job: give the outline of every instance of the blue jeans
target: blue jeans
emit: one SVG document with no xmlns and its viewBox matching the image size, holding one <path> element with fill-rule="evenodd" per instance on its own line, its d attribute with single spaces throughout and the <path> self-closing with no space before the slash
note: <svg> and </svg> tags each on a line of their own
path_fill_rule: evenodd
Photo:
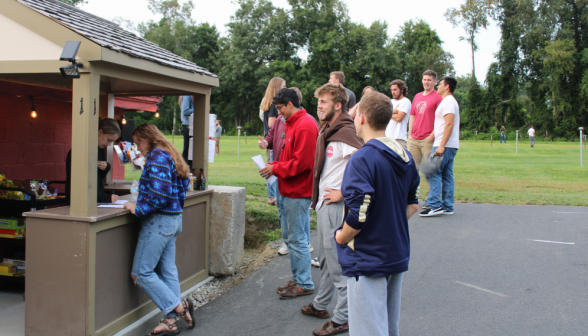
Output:
<svg viewBox="0 0 588 336">
<path fill-rule="evenodd" d="M 270 185 L 267 181 L 266 184 L 268 198 L 272 198 L 277 197 L 277 191 L 278 187 L 277 180 L 274 182 L 275 183 Z M 270 150 L 270 162 L 273 162 L 273 150 Z"/>
<path fill-rule="evenodd" d="M 181 294 L 177 268 L 175 263 L 176 249 L 176 236 L 182 232 L 182 215 L 164 215 L 156 213 L 141 219 L 141 228 L 132 268 L 132 275 L 137 277 L 136 282 L 161 311 L 164 317 L 176 317 L 174 310 L 181 302 Z"/>
<path fill-rule="evenodd" d="M 506 143 L 506 135 L 502 134 L 501 134 L 500 138 L 500 142 L 501 144 L 503 139 L 504 139 L 504 143 Z"/>
<path fill-rule="evenodd" d="M 309 209 L 311 202 L 311 198 L 295 198 L 281 197 L 281 203 L 284 209 L 285 216 L 282 216 L 285 220 L 287 228 L 287 235 L 285 240 L 288 248 L 291 264 L 291 270 L 293 275 L 293 279 L 301 289 L 305 290 L 314 289 L 311 272 L 311 258 L 310 254 L 308 233 L 310 229 L 310 224 Z"/>
<path fill-rule="evenodd" d="M 457 148 L 445 148 L 443 156 L 443 161 L 436 172 L 428 178 L 430 188 L 427 201 L 428 206 L 432 209 L 437 209 L 441 207 L 446 211 L 453 211 L 454 195 L 455 183 L 454 185 L 453 167 L 454 159 L 457 153 Z M 433 147 L 432 153 L 433 154 L 438 147 Z M 441 195 L 443 200 L 441 202 Z"/>
<path fill-rule="evenodd" d="M 276 201 L 279 214 L 279 218 L 282 232 L 283 242 L 288 246 L 288 224 L 286 218 L 286 212 L 283 205 L 283 196 L 280 195 L 279 188 L 276 188 Z M 308 244 L 310 244 L 310 225 L 306 226 L 305 227 Z M 279 184 L 276 180 L 276 186 Z"/>
</svg>

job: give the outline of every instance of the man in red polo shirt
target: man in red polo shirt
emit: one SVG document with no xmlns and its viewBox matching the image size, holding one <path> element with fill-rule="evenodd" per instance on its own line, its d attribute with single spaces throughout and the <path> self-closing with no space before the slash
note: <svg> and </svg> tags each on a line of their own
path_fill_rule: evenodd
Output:
<svg viewBox="0 0 588 336">
<path fill-rule="evenodd" d="M 426 70 L 423 74 L 422 80 L 424 91 L 415 95 L 410 112 L 408 140 L 407 146 L 409 151 L 415 162 L 418 171 L 420 167 L 421 159 L 426 162 L 432 150 L 433 144 L 435 138 L 434 133 L 434 128 L 435 112 L 442 99 L 435 89 L 435 85 L 437 81 L 437 73 L 432 70 Z"/>
<path fill-rule="evenodd" d="M 287 238 L 287 244 L 289 252 L 293 277 L 286 286 L 278 287 L 278 293 L 281 299 L 289 299 L 314 293 L 314 286 L 311 273 L 311 261 L 308 237 L 306 233 L 310 226 L 309 208 L 311 203 L 314 161 L 318 131 L 315 120 L 301 106 L 295 90 L 283 88 L 273 97 L 273 103 L 285 120 L 285 135 L 280 156 L 279 162 L 274 161 L 259 171 L 262 177 L 267 178 L 273 175 L 277 176 L 280 200 L 278 202 L 283 204 L 288 229 Z"/>
</svg>

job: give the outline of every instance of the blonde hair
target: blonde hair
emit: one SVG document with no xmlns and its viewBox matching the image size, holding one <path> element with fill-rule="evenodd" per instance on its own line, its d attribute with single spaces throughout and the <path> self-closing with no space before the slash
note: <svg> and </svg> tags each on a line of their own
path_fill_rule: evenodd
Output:
<svg viewBox="0 0 588 336">
<path fill-rule="evenodd" d="M 326 94 L 330 94 L 334 103 L 341 103 L 342 107 L 341 108 L 343 111 L 347 105 L 349 98 L 348 94 L 344 86 L 340 83 L 333 84 L 331 83 L 327 83 L 317 89 L 314 94 L 316 98 Z"/>
<path fill-rule="evenodd" d="M 296 87 L 290 87 L 292 88 L 288 88 L 295 91 L 299 99 L 301 105 L 302 103 L 302 101 L 303 97 L 301 91 Z"/>
<path fill-rule="evenodd" d="M 148 153 L 157 148 L 160 148 L 169 153 L 175 164 L 178 177 L 183 178 L 187 178 L 189 175 L 189 168 L 181 154 L 170 141 L 166 138 L 164 134 L 160 132 L 156 126 L 151 124 L 142 124 L 133 130 L 132 135 L 139 139 L 143 139 L 149 141 Z"/>
<path fill-rule="evenodd" d="M 265 95 L 260 105 L 260 109 L 264 111 L 268 111 L 272 103 L 273 98 L 277 92 L 281 89 L 282 83 L 285 83 L 285 80 L 279 77 L 275 77 L 270 80 L 266 89 Z"/>
</svg>

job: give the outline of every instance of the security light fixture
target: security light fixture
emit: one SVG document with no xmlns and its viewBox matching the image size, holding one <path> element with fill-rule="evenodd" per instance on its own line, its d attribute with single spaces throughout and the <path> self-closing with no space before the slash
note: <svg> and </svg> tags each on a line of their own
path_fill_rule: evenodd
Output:
<svg viewBox="0 0 588 336">
<path fill-rule="evenodd" d="M 72 63 L 66 66 L 60 67 L 60 72 L 64 78 L 80 78 L 80 73 L 78 68 L 83 68 L 83 63 L 74 61 L 81 43 L 81 41 L 67 41 L 65 46 L 60 57 L 60 61 L 67 61 Z"/>
</svg>

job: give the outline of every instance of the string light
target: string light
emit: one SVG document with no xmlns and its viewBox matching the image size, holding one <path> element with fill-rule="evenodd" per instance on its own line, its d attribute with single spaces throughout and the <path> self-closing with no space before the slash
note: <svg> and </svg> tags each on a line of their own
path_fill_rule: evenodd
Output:
<svg viewBox="0 0 588 336">
<path fill-rule="evenodd" d="M 33 98 L 31 97 L 32 106 L 31 107 L 31 116 L 32 118 L 36 118 L 37 117 L 36 108 L 35 109 Z"/>
<path fill-rule="evenodd" d="M 125 118 L 125 115 L 123 115 L 122 118 L 122 123 L 124 126 L 127 122 Z"/>
<path fill-rule="evenodd" d="M 160 116 L 159 112 L 156 112 L 155 117 L 157 118 L 161 117 Z"/>
</svg>

